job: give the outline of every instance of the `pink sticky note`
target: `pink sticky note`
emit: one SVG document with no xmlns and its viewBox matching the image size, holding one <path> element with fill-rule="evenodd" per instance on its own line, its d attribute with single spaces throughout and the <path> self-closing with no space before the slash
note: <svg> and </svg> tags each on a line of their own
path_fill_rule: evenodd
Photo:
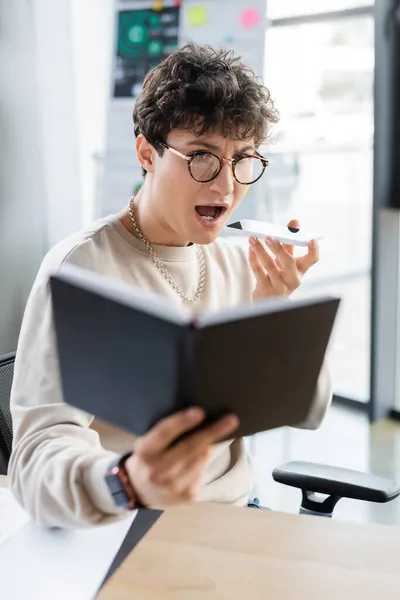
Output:
<svg viewBox="0 0 400 600">
<path fill-rule="evenodd" d="M 244 28 L 248 29 L 253 27 L 262 21 L 262 18 L 259 11 L 256 8 L 252 7 L 247 9 L 240 14 L 240 19 L 242 24 Z"/>
</svg>

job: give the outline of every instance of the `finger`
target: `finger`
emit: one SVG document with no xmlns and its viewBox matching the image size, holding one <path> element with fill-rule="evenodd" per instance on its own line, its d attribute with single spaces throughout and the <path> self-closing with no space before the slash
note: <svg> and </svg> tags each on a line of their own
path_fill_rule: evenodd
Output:
<svg viewBox="0 0 400 600">
<path fill-rule="evenodd" d="M 174 503 L 181 501 L 189 501 L 194 500 L 198 493 L 206 465 L 206 461 L 202 458 L 198 458 L 186 463 L 185 468 L 179 473 L 172 478 L 165 480 L 157 476 L 157 483 L 155 484 L 162 487 L 169 497 Z"/>
<path fill-rule="evenodd" d="M 164 455 L 157 458 L 157 464 L 154 472 L 152 476 L 152 481 L 158 485 L 171 486 L 173 482 L 179 480 L 188 467 L 193 461 L 206 462 L 212 445 L 224 439 L 236 430 L 239 424 L 237 417 L 233 415 L 226 415 L 214 423 L 197 432 L 190 435 L 170 449 L 166 451 Z"/>
<path fill-rule="evenodd" d="M 296 219 L 292 219 L 288 222 L 287 227 L 289 228 L 293 228 L 299 230 L 300 228 L 300 222 Z"/>
<path fill-rule="evenodd" d="M 178 438 L 191 430 L 202 422 L 205 416 L 204 411 L 198 408 L 191 408 L 163 419 L 158 423 L 146 434 L 138 439 L 135 444 L 135 453 L 143 457 L 149 457 L 157 455 L 163 452 Z"/>
<path fill-rule="evenodd" d="M 281 243 L 274 238 L 268 236 L 266 239 L 266 243 L 273 253 L 278 261 L 282 265 L 282 269 L 286 271 L 296 271 L 296 264 L 293 257 L 284 247 Z"/>
<path fill-rule="evenodd" d="M 268 296 L 273 294 L 274 290 L 272 282 L 269 276 L 264 269 L 258 259 L 251 247 L 249 249 L 249 262 L 256 280 L 256 289 L 262 293 L 256 297 L 263 297 Z"/>
<path fill-rule="evenodd" d="M 288 223 L 287 225 L 288 229 L 295 229 L 299 230 L 300 228 L 300 222 L 296 219 L 291 219 Z M 283 248 L 292 256 L 294 256 L 294 246 L 289 244 L 283 244 Z"/>
<path fill-rule="evenodd" d="M 296 259 L 296 263 L 298 271 L 303 275 L 308 271 L 308 269 L 319 261 L 319 245 L 315 240 L 311 240 L 308 245 L 308 253 L 304 256 Z"/>
<path fill-rule="evenodd" d="M 276 240 L 272 238 L 267 238 L 266 243 L 276 255 L 277 257 L 276 261 L 282 265 L 281 274 L 281 280 L 288 289 L 288 291 L 293 291 L 298 288 L 301 282 L 301 275 L 297 267 L 297 263 L 291 254 L 289 254 L 285 248 Z"/>
<path fill-rule="evenodd" d="M 176 447 L 157 459 L 157 464 L 155 468 L 156 473 L 154 473 L 152 479 L 156 479 L 157 484 L 165 486 L 170 486 L 175 482 L 181 480 L 192 467 L 196 464 L 205 466 L 209 456 L 209 448 L 203 448 L 199 451 L 188 453 L 181 449 L 178 453 Z"/>
<path fill-rule="evenodd" d="M 270 255 L 257 238 L 251 238 L 251 248 L 255 254 L 258 260 L 261 265 L 271 278 L 273 284 L 278 284 L 280 281 L 280 270 L 277 265 L 273 257 Z"/>
<path fill-rule="evenodd" d="M 257 256 L 252 247 L 250 247 L 248 254 L 249 262 L 254 275 L 255 275 L 257 281 L 260 282 L 264 281 L 265 278 L 268 277 Z"/>
<path fill-rule="evenodd" d="M 177 479 L 178 484 L 180 487 L 180 494 L 183 499 L 190 501 L 196 500 L 204 474 L 207 463 L 205 459 L 195 459 L 187 463 Z"/>
<path fill-rule="evenodd" d="M 207 447 L 212 445 L 225 439 L 236 431 L 239 425 L 239 420 L 235 415 L 229 414 L 222 417 L 213 423 L 188 437 L 180 443 L 188 454 L 192 453 L 200 452 Z"/>
</svg>

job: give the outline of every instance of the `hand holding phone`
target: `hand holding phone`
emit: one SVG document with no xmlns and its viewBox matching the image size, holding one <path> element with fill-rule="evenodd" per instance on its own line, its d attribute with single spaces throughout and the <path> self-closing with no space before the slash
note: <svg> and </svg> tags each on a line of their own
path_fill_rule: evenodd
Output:
<svg viewBox="0 0 400 600">
<path fill-rule="evenodd" d="M 302 238 L 296 237 L 296 245 L 307 245 L 307 254 L 296 258 L 294 254 L 294 242 L 287 243 L 290 238 L 286 232 L 281 237 L 276 235 L 277 229 L 275 225 L 262 223 L 263 227 L 257 221 L 255 226 L 250 224 L 250 232 L 246 229 L 227 228 L 231 231 L 245 232 L 246 237 L 249 236 L 249 262 L 256 280 L 256 285 L 253 291 L 253 299 L 275 296 L 289 295 L 299 287 L 303 277 L 306 273 L 319 259 L 319 247 L 314 235 L 309 240 L 307 235 Z M 283 229 L 294 235 L 300 232 L 300 223 L 293 218 Z M 259 238 L 261 234 L 260 230 L 274 232 L 274 235 L 266 235 L 262 232 L 267 249 Z M 257 229 L 258 236 L 252 232 L 252 228 Z"/>
</svg>

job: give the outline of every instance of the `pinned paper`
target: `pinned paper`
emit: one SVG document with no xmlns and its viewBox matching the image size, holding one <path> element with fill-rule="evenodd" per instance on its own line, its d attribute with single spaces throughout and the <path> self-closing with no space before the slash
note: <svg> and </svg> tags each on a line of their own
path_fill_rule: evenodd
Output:
<svg viewBox="0 0 400 600">
<path fill-rule="evenodd" d="M 240 14 L 240 20 L 244 28 L 249 29 L 257 25 L 262 21 L 262 17 L 259 11 L 256 8 L 252 7 L 247 9 Z"/>
<path fill-rule="evenodd" d="M 188 22 L 189 26 L 193 27 L 205 25 L 208 19 L 207 14 L 207 10 L 205 6 L 200 5 L 196 6 L 188 7 L 187 18 L 188 16 Z"/>
<path fill-rule="evenodd" d="M 164 7 L 164 3 L 163 0 L 154 0 L 152 6 L 153 10 L 157 11 L 161 11 Z"/>
</svg>

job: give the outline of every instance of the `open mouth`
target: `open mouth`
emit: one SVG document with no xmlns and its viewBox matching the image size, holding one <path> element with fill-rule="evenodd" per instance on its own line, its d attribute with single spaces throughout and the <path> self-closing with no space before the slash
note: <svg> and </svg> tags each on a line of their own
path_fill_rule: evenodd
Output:
<svg viewBox="0 0 400 600">
<path fill-rule="evenodd" d="M 197 213 L 203 221 L 212 223 L 211 222 L 215 221 L 226 212 L 227 208 L 226 206 L 220 206 L 216 205 L 212 206 L 208 206 L 196 206 L 195 208 Z"/>
</svg>

